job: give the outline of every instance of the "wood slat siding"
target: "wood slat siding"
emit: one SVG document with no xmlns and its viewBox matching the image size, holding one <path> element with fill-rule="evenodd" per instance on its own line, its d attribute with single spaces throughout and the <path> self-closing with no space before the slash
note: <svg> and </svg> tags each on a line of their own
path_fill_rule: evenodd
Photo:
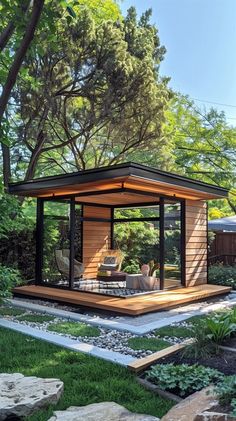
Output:
<svg viewBox="0 0 236 421">
<path fill-rule="evenodd" d="M 109 248 L 110 246 L 110 231 L 111 227 L 109 222 L 85 221 L 83 223 L 83 254 L 84 274 L 84 278 L 91 279 L 96 278 L 98 264 L 101 260 L 101 252 Z M 111 208 L 105 208 L 89 206 L 83 206 L 83 217 L 110 218 L 111 216 Z"/>
<path fill-rule="evenodd" d="M 186 286 L 188 287 L 207 283 L 207 204 L 201 201 L 197 201 L 187 200 L 186 203 L 186 263 L 185 267 L 186 273 Z"/>
</svg>

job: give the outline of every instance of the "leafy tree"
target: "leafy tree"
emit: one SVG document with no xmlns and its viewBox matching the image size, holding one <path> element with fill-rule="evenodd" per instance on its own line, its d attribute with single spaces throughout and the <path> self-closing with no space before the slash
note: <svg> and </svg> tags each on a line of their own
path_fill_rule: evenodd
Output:
<svg viewBox="0 0 236 421">
<path fill-rule="evenodd" d="M 201 110 L 187 97 L 176 95 L 173 99 L 169 109 L 166 114 L 166 121 L 164 129 L 165 135 L 171 151 L 170 167 L 177 172 L 196 179 L 230 189 L 230 195 L 229 200 L 213 201 L 210 203 L 211 217 L 219 217 L 236 211 L 236 197 L 234 189 L 236 181 L 235 165 L 236 163 L 235 153 L 236 143 L 236 128 L 228 125 L 223 112 L 219 112 L 214 109 L 207 111 Z"/>
<path fill-rule="evenodd" d="M 7 71 L 5 80 L 3 84 L 1 82 L 0 109 L 0 130 L 2 130 L 1 126 L 4 114 L 13 88 L 16 82 L 17 77 L 28 49 L 33 39 L 36 28 L 41 15 L 44 3 L 44 0 L 33 0 L 32 9 L 31 11 L 31 3 L 29 0 L 25 0 L 22 2 L 14 2 L 15 10 L 14 16 L 10 11 L 12 6 L 10 1 L 5 1 L 1 7 L 0 11 L 3 16 L 3 20 L 0 24 L 2 32 L 0 34 L 0 52 L 4 50 L 11 39 L 12 36 L 17 25 L 17 20 L 19 19 L 25 23 L 22 36 L 20 34 L 20 38 L 16 38 L 15 50 L 10 68 Z M 2 147 L 4 171 L 3 174 L 5 187 L 8 183 L 11 175 L 10 160 L 10 154 L 9 147 L 1 139 Z M 13 50 L 12 42 L 7 54 L 8 62 Z M 26 22 L 24 17 L 30 13 L 30 16 Z M 6 16 L 9 16 L 10 20 L 6 22 Z M 22 26 L 21 22 L 18 26 Z"/>
<path fill-rule="evenodd" d="M 30 56 L 26 62 L 29 73 L 28 83 L 18 84 L 15 99 L 18 106 L 17 138 L 14 147 L 14 167 L 18 175 L 28 179 L 39 173 L 66 171 L 76 170 L 116 163 L 127 159 L 133 151 L 149 151 L 155 146 L 162 150 L 164 146 L 161 130 L 164 117 L 164 112 L 170 96 L 166 80 L 159 77 L 159 63 L 163 58 L 164 48 L 160 46 L 157 29 L 149 23 L 150 12 L 145 13 L 138 22 L 134 8 L 130 9 L 126 18 L 117 20 L 117 12 L 114 20 L 94 16 L 94 11 L 89 9 L 93 2 L 81 8 L 74 19 L 68 23 L 66 16 L 62 16 L 58 25 L 56 35 L 55 48 L 45 38 L 41 43 L 41 53 Z"/>
</svg>

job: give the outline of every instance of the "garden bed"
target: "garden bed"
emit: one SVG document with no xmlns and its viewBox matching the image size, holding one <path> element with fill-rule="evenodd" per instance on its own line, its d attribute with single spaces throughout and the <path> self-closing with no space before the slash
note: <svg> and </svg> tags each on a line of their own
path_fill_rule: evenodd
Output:
<svg viewBox="0 0 236 421">
<path fill-rule="evenodd" d="M 228 347 L 235 350 L 236 353 L 236 337 L 231 337 L 233 338 L 230 338 L 224 341 L 222 345 L 226 347 Z M 236 356 L 235 359 L 236 361 Z M 236 369 L 235 370 L 236 372 Z"/>
<path fill-rule="evenodd" d="M 236 358 L 235 353 L 221 349 L 217 355 L 211 355 L 203 357 L 200 357 L 196 359 L 192 357 L 192 358 L 183 355 L 183 352 L 178 352 L 168 357 L 163 358 L 158 362 L 161 364 L 165 364 L 174 363 L 175 365 L 180 364 L 187 364 L 192 365 L 197 363 L 203 366 L 212 368 L 218 370 L 226 375 L 231 375 L 236 374 Z"/>
</svg>

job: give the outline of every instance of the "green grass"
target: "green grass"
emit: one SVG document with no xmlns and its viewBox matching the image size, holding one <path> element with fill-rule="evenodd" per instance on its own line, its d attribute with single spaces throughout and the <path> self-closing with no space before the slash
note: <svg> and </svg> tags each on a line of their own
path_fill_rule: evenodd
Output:
<svg viewBox="0 0 236 421">
<path fill-rule="evenodd" d="M 20 321 L 25 321 L 39 323 L 49 322 L 54 320 L 55 319 L 54 317 L 49 315 L 33 314 L 27 314 L 18 317 L 16 318 Z"/>
<path fill-rule="evenodd" d="M 156 332 L 153 333 L 157 336 L 164 337 L 171 337 L 184 338 L 191 337 L 191 329 L 186 327 L 174 326 L 166 326 L 154 331 Z"/>
<path fill-rule="evenodd" d="M 134 375 L 125 368 L 84 354 L 72 352 L 51 344 L 0 327 L 0 348 L 2 357 L 0 361 L 1 372 L 19 372 L 29 376 L 35 376 L 51 378 L 60 378 L 64 383 L 64 392 L 62 397 L 57 405 L 38 412 L 27 418 L 27 421 L 47 421 L 52 415 L 53 410 L 63 410 L 71 406 L 78 406 L 105 401 L 114 401 L 124 406 L 128 409 L 134 412 L 144 413 L 159 417 L 163 416 L 171 407 L 175 403 L 159 397 L 151 392 L 146 390 L 140 385 L 137 382 Z"/>
<path fill-rule="evenodd" d="M 22 314 L 25 313 L 25 310 L 23 310 L 15 308 L 5 306 L 1 306 L 3 307 L 0 307 L 0 316 L 17 316 Z"/>
<path fill-rule="evenodd" d="M 194 316 L 190 318 L 185 321 L 189 324 L 189 327 L 177 326 L 165 326 L 159 329 L 155 330 L 155 332 L 154 332 L 156 336 L 165 337 L 169 337 L 186 338 L 191 337 L 192 333 L 191 328 L 191 324 L 193 325 L 197 323 L 201 320 L 207 316 Z"/>
<path fill-rule="evenodd" d="M 135 338 L 131 338 L 128 340 L 128 344 L 132 349 L 137 350 L 143 350 L 158 351 L 172 345 L 168 342 L 161 339 L 153 338 L 147 338 L 137 337 Z"/>
<path fill-rule="evenodd" d="M 60 333 L 63 333 L 75 336 L 85 336 L 92 337 L 96 336 L 96 337 L 100 335 L 100 331 L 97 327 L 91 326 L 89 326 L 83 323 L 75 322 L 58 322 L 60 323 L 53 324 L 48 327 L 48 330 Z"/>
</svg>

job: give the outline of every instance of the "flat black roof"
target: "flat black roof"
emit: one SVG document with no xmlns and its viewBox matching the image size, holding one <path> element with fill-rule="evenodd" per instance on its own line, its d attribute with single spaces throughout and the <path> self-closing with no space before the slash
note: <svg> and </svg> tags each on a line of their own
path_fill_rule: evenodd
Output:
<svg viewBox="0 0 236 421">
<path fill-rule="evenodd" d="M 11 183 L 9 186 L 9 193 L 20 195 L 30 195 L 30 192 L 40 192 L 40 190 L 57 188 L 87 183 L 92 182 L 112 179 L 122 177 L 126 177 L 130 176 L 142 178 L 146 181 L 154 181 L 168 184 L 206 193 L 220 197 L 227 197 L 229 190 L 221 187 L 185 177 L 180 175 L 164 171 L 144 165 L 131 162 L 80 171 L 71 173 L 45 177 L 35 179 L 25 182 L 21 182 Z"/>
</svg>

